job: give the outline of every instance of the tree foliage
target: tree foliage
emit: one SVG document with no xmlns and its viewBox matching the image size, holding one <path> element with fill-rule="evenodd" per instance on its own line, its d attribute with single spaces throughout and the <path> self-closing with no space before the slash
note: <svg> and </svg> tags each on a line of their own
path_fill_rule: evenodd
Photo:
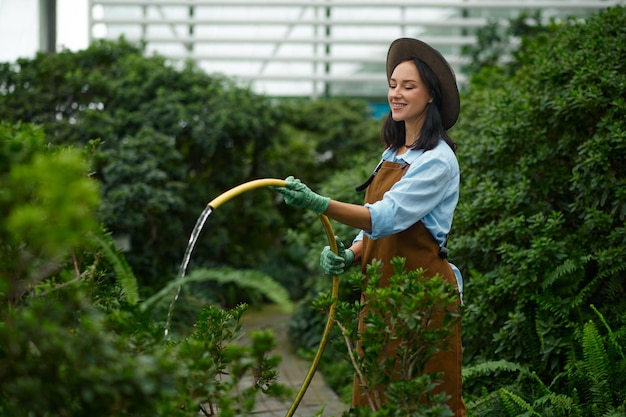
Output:
<svg viewBox="0 0 626 417">
<path fill-rule="evenodd" d="M 174 346 L 160 345 L 161 324 L 133 302 L 142 300 L 135 291 L 153 291 L 176 274 L 190 231 L 207 201 L 238 184 L 256 178 L 296 175 L 321 194 L 360 204 L 363 196 L 353 191 L 375 165 L 380 153 L 376 121 L 369 120 L 364 103 L 348 101 L 271 101 L 223 78 L 205 75 L 191 64 L 176 68 L 161 57 L 144 57 L 142 49 L 122 41 L 98 42 L 83 51 L 46 55 L 0 64 L 0 117 L 8 123 L 0 125 L 0 222 L 1 320 L 0 412 L 9 415 L 32 403 L 34 415 L 124 415 L 121 410 L 134 410 L 134 415 L 177 414 L 182 404 L 216 404 L 227 413 L 248 410 L 252 395 L 236 396 L 233 384 L 202 385 L 221 371 L 273 376 L 265 364 L 246 368 L 263 350 L 214 350 L 227 344 L 237 318 L 218 310 L 205 311 L 193 319 L 198 331 Z M 533 414 L 620 415 L 625 395 L 616 387 L 623 387 L 623 334 L 626 231 L 626 97 L 626 10 L 616 6 L 590 18 L 551 25 L 546 32 L 529 32 L 506 69 L 485 64 L 463 96 L 463 114 L 451 134 L 458 143 L 462 177 L 461 197 L 450 241 L 451 260 L 461 268 L 466 281 L 464 327 L 466 362 L 471 365 L 466 392 L 473 404 L 495 405 L 496 415 Z M 193 257 L 199 283 L 236 281 L 236 272 L 217 279 L 200 267 L 282 278 L 296 295 L 307 275 L 317 279 L 307 283 L 315 292 L 327 285 L 316 264 L 325 238 L 316 216 L 285 206 L 271 193 L 258 190 L 215 212 Z M 295 318 L 308 327 L 296 336 L 314 346 L 316 329 L 306 311 Z M 110 242 L 113 236 L 129 235 L 132 245 L 125 261 Z M 338 224 L 336 233 L 347 243 L 356 232 Z M 602 316 L 606 337 L 590 321 Z M 228 364 L 205 362 L 207 355 L 228 359 Z M 94 398 L 107 405 L 100 410 L 88 409 Z M 148 363 L 139 374 L 133 367 L 137 358 Z M 351 297 L 353 288 L 342 285 L 343 296 Z M 262 334 L 258 342 L 267 348 L 272 343 Z M 607 360 L 618 368 L 606 371 Z M 220 295 L 229 298 L 232 288 Z"/>
<path fill-rule="evenodd" d="M 624 354 L 624 320 L 616 333 L 610 328 L 601 314 L 592 306 L 597 316 L 595 320 L 589 320 L 576 331 L 572 354 L 568 357 L 566 365 L 551 383 L 546 384 L 534 373 L 525 368 L 501 361 L 484 363 L 465 369 L 464 376 L 470 380 L 485 372 L 499 382 L 492 393 L 476 398 L 470 402 L 469 407 L 473 415 L 479 416 L 502 415 L 513 417 L 523 415 L 546 416 L 574 416 L 585 417 L 608 416 L 622 416 L 626 414 L 626 392 L 624 385 L 626 358 Z M 518 372 L 516 379 L 506 382 L 496 373 L 503 370 L 509 372 Z"/>
<path fill-rule="evenodd" d="M 141 45 L 131 45 L 122 38 L 118 42 L 98 41 L 82 52 L 63 51 L 54 55 L 38 54 L 35 58 L 0 64 L 0 117 L 8 122 L 31 122 L 41 126 L 49 142 L 90 149 L 93 161 L 92 176 L 101 182 L 102 203 L 99 208 L 99 217 L 116 238 L 126 238 L 131 242 L 126 258 L 145 288 L 157 287 L 175 275 L 193 225 L 207 203 L 230 188 L 253 179 L 268 177 L 284 178 L 292 174 L 302 176 L 311 185 L 323 180 L 330 170 L 347 160 L 346 154 L 334 151 L 339 148 L 353 150 L 369 142 L 367 123 L 360 123 L 367 115 L 365 103 L 343 100 L 276 102 L 256 94 L 224 77 L 204 73 L 191 62 L 176 67 L 161 56 L 146 57 Z M 301 257 L 292 255 L 280 242 L 287 223 L 297 222 L 294 212 L 273 210 L 276 203 L 274 193 L 258 191 L 247 194 L 213 216 L 205 234 L 196 247 L 192 267 L 211 267 L 216 265 L 261 270 L 285 282 L 299 281 L 293 277 L 304 277 Z M 276 268 L 277 257 L 287 261 L 285 267 Z M 300 286 L 290 285 L 295 297 Z"/>
<path fill-rule="evenodd" d="M 138 286 L 133 272 L 96 218 L 99 196 L 98 182 L 87 175 L 87 155 L 70 148 L 43 144 L 45 137 L 41 128 L 26 124 L 12 126 L 0 123 L 0 175 L 3 185 L 0 208 L 5 215 L 0 222 L 1 261 L 0 290 L 0 414 L 4 416 L 111 416 L 196 415 L 200 410 L 206 415 L 233 415 L 252 412 L 258 395 L 281 397 L 289 390 L 275 382 L 280 358 L 269 353 L 274 346 L 273 334 L 265 332 L 250 334 L 249 345 L 241 346 L 236 343 L 241 334 L 239 320 L 247 306 L 238 305 L 229 310 L 205 305 L 193 325 L 193 331 L 175 339 L 165 339 L 162 323 L 153 308 L 138 303 Z M 281 288 L 282 302 L 289 303 L 286 291 Z M 265 285 L 274 283 L 266 277 Z"/>
<path fill-rule="evenodd" d="M 80 150 L 64 147 L 45 147 L 44 133 L 41 129 L 29 124 L 11 125 L 0 122 L 0 181 L 2 185 L 0 193 L 0 211 L 2 218 L 0 225 L 0 275 L 3 285 L 0 289 L 0 298 L 6 302 L 17 303 L 30 288 L 58 273 L 74 250 L 88 244 L 90 235 L 97 226 L 95 215 L 100 200 L 98 183 L 86 176 L 88 166 Z"/>
<path fill-rule="evenodd" d="M 489 74 L 494 72 L 511 75 L 517 71 L 522 63 L 522 58 L 525 48 L 526 42 L 537 34 L 542 34 L 559 26 L 555 24 L 547 27 L 543 25 L 541 9 L 538 9 L 532 13 L 524 12 L 515 17 L 510 19 L 503 24 L 501 20 L 495 19 L 490 19 L 487 25 L 476 29 L 476 43 L 463 47 L 463 54 L 470 58 L 470 62 L 463 68 L 464 72 L 475 78 L 474 83 L 483 77 L 479 73 L 486 70 Z"/>
<path fill-rule="evenodd" d="M 494 63 L 478 63 L 481 71 L 471 77 L 471 83 L 462 98 L 463 108 L 459 122 L 449 133 L 459 145 L 458 154 L 462 172 L 461 194 L 450 240 L 450 260 L 461 268 L 465 280 L 464 355 L 467 366 L 498 363 L 531 370 L 545 381 L 553 381 L 563 389 L 565 379 L 557 377 L 565 366 L 575 344 L 574 335 L 593 314 L 588 306 L 594 303 L 613 327 L 620 328 L 620 318 L 626 306 L 624 302 L 624 197 L 625 162 L 623 149 L 626 144 L 624 118 L 626 101 L 624 7 L 615 7 L 591 17 L 552 24 L 544 30 L 521 31 L 521 47 L 504 68 Z M 338 172 L 319 187 L 319 191 L 343 201 L 362 202 L 362 197 L 352 192 L 348 185 L 356 184 L 355 178 L 366 178 L 368 173 L 362 167 L 376 165 L 364 157 L 361 164 Z M 499 386 L 507 386 L 515 393 L 516 372 L 501 368 L 488 377 L 469 378 L 464 393 L 472 400 L 493 395 Z M 304 310 L 294 316 L 301 328 L 293 329 L 297 340 L 313 341 L 311 322 Z M 338 225 L 337 235 L 348 242 L 356 232 Z M 343 286 L 344 296 L 349 297 L 350 288 Z M 320 248 L 309 257 L 317 260 Z"/>
<path fill-rule="evenodd" d="M 583 21 L 570 21 L 549 32 L 531 37 L 518 58 L 522 64 L 515 74 L 488 88 L 470 90 L 464 100 L 469 110 L 461 119 L 455 134 L 460 144 L 459 157 L 463 172 L 462 193 L 451 240 L 452 260 L 461 266 L 467 281 L 465 296 L 468 311 L 464 322 L 466 343 L 465 355 L 468 362 L 501 359 L 529 364 L 543 378 L 551 378 L 562 368 L 570 351 L 575 325 L 592 314 L 588 307 L 593 302 L 611 324 L 626 310 L 624 294 L 626 232 L 625 224 L 626 146 L 625 101 L 626 81 L 626 8 L 614 7 Z"/>
<path fill-rule="evenodd" d="M 0 100 L 0 113 L 5 120 L 38 123 L 52 142 L 80 146 L 94 144 L 94 176 L 102 182 L 103 200 L 101 218 L 113 234 L 130 236 L 132 248 L 127 255 L 137 274 L 146 283 L 158 282 L 180 261 L 191 226 L 207 201 L 222 191 L 260 174 L 254 170 L 273 129 L 272 106 L 268 106 L 266 100 L 219 77 L 210 77 L 190 65 L 178 70 L 159 56 L 145 58 L 141 49 L 122 41 L 116 43 L 101 41 L 78 53 L 65 51 L 55 55 L 38 54 L 33 60 L 22 59 L 13 64 L 3 64 L 0 68 L 0 82 L 4 92 Z M 230 248 L 227 252 L 224 241 L 214 239 L 203 250 L 209 259 L 231 259 L 242 254 Z M 261 225 L 267 222 L 248 206 L 240 206 L 238 215 L 249 220 L 235 225 L 245 227 L 257 222 Z"/>
<path fill-rule="evenodd" d="M 368 268 L 367 275 L 355 271 L 347 277 L 348 283 L 359 288 L 365 297 L 359 301 L 336 300 L 327 292 L 321 293 L 312 305 L 328 312 L 332 303 L 337 301 L 336 313 L 333 319 L 336 326 L 336 342 L 344 344 L 345 356 L 361 386 L 368 405 L 347 411 L 343 416 L 413 416 L 448 417 L 454 415 L 447 404 L 449 394 L 435 389 L 441 383 L 439 374 L 425 372 L 426 364 L 439 352 L 448 350 L 447 339 L 460 319 L 458 308 L 458 294 L 456 289 L 438 276 L 426 277 L 423 270 L 406 271 L 403 258 L 394 258 L 392 262 L 394 269 L 389 286 L 380 287 L 381 263 L 375 262 Z M 361 332 L 357 332 L 357 321 L 363 314 L 362 308 L 367 308 L 368 312 L 363 319 L 363 328 Z"/>
</svg>

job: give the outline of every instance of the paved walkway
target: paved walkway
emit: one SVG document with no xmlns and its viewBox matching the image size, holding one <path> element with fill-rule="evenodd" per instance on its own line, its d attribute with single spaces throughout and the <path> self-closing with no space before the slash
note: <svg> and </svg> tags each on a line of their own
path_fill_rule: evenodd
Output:
<svg viewBox="0 0 626 417">
<path fill-rule="evenodd" d="M 255 416 L 264 417 L 284 417 L 288 413 L 305 378 L 308 373 L 312 363 L 304 360 L 297 356 L 290 347 L 287 335 L 287 326 L 290 316 L 274 306 L 266 306 L 261 311 L 251 308 L 246 311 L 242 318 L 242 326 L 244 332 L 256 329 L 270 329 L 274 332 L 277 344 L 276 353 L 283 357 L 279 369 L 278 382 L 293 388 L 294 392 L 293 397 L 286 402 L 281 402 L 271 398 L 260 395 L 257 402 Z M 324 383 L 323 376 L 317 371 L 294 414 L 294 417 L 311 417 L 317 415 L 327 417 L 338 417 L 350 407 L 341 402 L 337 395 Z"/>
</svg>

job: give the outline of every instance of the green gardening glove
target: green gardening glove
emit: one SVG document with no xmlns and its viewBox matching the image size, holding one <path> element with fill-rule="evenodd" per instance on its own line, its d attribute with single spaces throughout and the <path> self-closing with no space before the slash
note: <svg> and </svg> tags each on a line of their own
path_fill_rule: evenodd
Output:
<svg viewBox="0 0 626 417">
<path fill-rule="evenodd" d="M 270 187 L 275 191 L 281 193 L 284 197 L 286 204 L 296 207 L 310 209 L 319 214 L 321 214 L 325 212 L 330 202 L 330 198 L 322 196 L 313 192 L 303 183 L 298 179 L 290 176 L 285 179 L 286 183 L 284 187 Z"/>
<path fill-rule="evenodd" d="M 336 237 L 338 249 L 338 254 L 336 254 L 331 250 L 330 246 L 325 246 L 322 251 L 320 257 L 320 265 L 326 274 L 331 275 L 338 275 L 343 273 L 354 261 L 354 254 L 351 249 L 346 249 L 341 241 Z"/>
</svg>

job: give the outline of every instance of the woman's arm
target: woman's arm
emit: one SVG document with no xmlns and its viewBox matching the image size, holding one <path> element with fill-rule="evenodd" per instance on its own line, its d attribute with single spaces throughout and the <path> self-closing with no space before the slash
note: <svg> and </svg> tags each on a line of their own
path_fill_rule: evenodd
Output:
<svg viewBox="0 0 626 417">
<path fill-rule="evenodd" d="M 367 232 L 371 232 L 372 225 L 371 224 L 371 218 L 369 209 L 364 206 L 342 202 L 334 200 L 331 200 L 324 214 L 328 217 L 341 223 Z"/>
</svg>

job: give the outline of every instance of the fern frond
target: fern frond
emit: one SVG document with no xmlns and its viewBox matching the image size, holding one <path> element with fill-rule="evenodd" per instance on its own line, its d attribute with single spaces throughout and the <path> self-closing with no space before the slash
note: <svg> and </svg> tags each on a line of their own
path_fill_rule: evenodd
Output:
<svg viewBox="0 0 626 417">
<path fill-rule="evenodd" d="M 597 406 L 599 412 L 604 413 L 608 410 L 606 408 L 611 402 L 611 388 L 609 382 L 609 358 L 602 339 L 594 323 L 590 321 L 584 325 L 582 342 L 584 363 L 583 361 L 583 366 L 587 374 L 587 379 L 592 396 L 591 400 L 593 405 Z"/>
<path fill-rule="evenodd" d="M 591 291 L 602 281 L 609 277 L 626 270 L 626 264 L 619 264 L 605 270 L 603 270 L 599 273 L 581 290 L 576 298 L 572 300 L 572 305 L 577 306 L 581 305 Z M 617 293 L 621 291 L 622 280 L 620 278 L 615 281 L 618 285 L 620 291 L 613 291 L 613 293 Z"/>
<path fill-rule="evenodd" d="M 620 272 L 626 271 L 626 264 L 621 263 L 621 264 L 614 265 L 614 266 L 608 269 L 602 271 L 599 275 L 603 278 L 616 274 Z"/>
<path fill-rule="evenodd" d="M 573 307 L 578 307 L 583 304 L 585 304 L 584 302 L 593 290 L 604 278 L 600 275 L 596 275 L 592 280 L 587 283 L 580 291 L 577 296 L 572 299 L 571 303 Z"/>
<path fill-rule="evenodd" d="M 514 417 L 519 416 L 520 410 L 525 411 L 527 416 L 536 416 L 541 417 L 541 415 L 534 410 L 533 406 L 516 394 L 502 387 L 498 392 L 502 401 L 505 406 L 506 410 L 510 417 Z"/>
<path fill-rule="evenodd" d="M 603 413 L 602 417 L 626 417 L 626 410 L 624 406 L 621 407 L 617 409 L 608 410 L 604 415 Z"/>
<path fill-rule="evenodd" d="M 174 294 L 176 290 L 186 284 L 198 282 L 216 281 L 220 283 L 232 282 L 243 288 L 250 288 L 255 289 L 280 306 L 286 312 L 291 312 L 293 307 L 287 290 L 269 276 L 261 272 L 253 270 L 236 270 L 229 268 L 222 268 L 218 269 L 196 269 L 186 276 L 180 277 L 171 281 L 157 293 L 142 303 L 141 310 L 144 311 L 152 307 L 162 299 L 169 295 Z"/>
<path fill-rule="evenodd" d="M 532 372 L 531 374 L 531 378 L 538 383 L 538 384 L 542 391 L 546 394 L 551 394 L 551 392 L 550 390 L 539 377 L 536 372 Z"/>
<path fill-rule="evenodd" d="M 221 284 L 230 283 L 235 284 L 241 288 L 247 288 L 256 290 L 283 309 L 285 312 L 289 313 L 293 311 L 293 305 L 290 299 L 289 292 L 279 283 L 270 276 L 257 270 L 241 270 L 223 267 L 225 268 L 207 269 L 198 269 L 193 271 L 189 276 L 199 275 L 215 281 Z"/>
<path fill-rule="evenodd" d="M 604 290 L 606 294 L 608 300 L 614 300 L 622 296 L 624 292 L 624 276 L 619 274 L 622 270 L 618 268 L 613 268 L 616 270 L 614 274 L 610 275 L 609 279 L 605 281 L 605 286 Z"/>
<path fill-rule="evenodd" d="M 472 400 L 466 402 L 466 407 L 468 415 L 481 416 L 501 416 L 503 412 L 502 408 L 503 406 L 499 393 L 495 391 L 488 392 L 484 391 L 480 397 L 473 398 Z"/>
<path fill-rule="evenodd" d="M 592 259 L 592 255 L 587 255 L 576 259 L 568 258 L 552 272 L 548 274 L 542 284 L 542 289 L 547 290 L 551 286 L 558 280 L 563 277 L 567 277 L 575 272 L 580 270 L 584 270 L 584 266 Z"/>
<path fill-rule="evenodd" d="M 462 372 L 463 381 L 470 380 L 479 377 L 491 375 L 503 372 L 521 372 L 527 370 L 522 365 L 504 360 L 500 360 L 496 361 L 489 361 L 466 367 L 463 367 Z"/>
<path fill-rule="evenodd" d="M 622 360 L 626 360 L 626 355 L 625 355 L 622 347 L 619 343 L 615 334 L 610 327 L 606 321 L 604 317 L 596 308 L 592 303 L 590 307 L 596 314 L 601 322 L 604 326 L 607 331 L 608 337 L 612 348 L 621 356 Z"/>
<path fill-rule="evenodd" d="M 550 415 L 577 417 L 581 415 L 578 405 L 573 398 L 563 394 L 558 394 L 551 392 L 548 393 L 534 402 L 535 408 L 540 408 L 543 410 L 550 410 Z"/>
<path fill-rule="evenodd" d="M 136 304 L 139 297 L 137 280 L 133 273 L 124 256 L 119 252 L 111 235 L 105 232 L 97 234 L 90 234 L 89 238 L 94 245 L 98 248 L 104 257 L 112 267 L 115 275 L 116 280 L 127 300 L 131 304 Z"/>
</svg>

